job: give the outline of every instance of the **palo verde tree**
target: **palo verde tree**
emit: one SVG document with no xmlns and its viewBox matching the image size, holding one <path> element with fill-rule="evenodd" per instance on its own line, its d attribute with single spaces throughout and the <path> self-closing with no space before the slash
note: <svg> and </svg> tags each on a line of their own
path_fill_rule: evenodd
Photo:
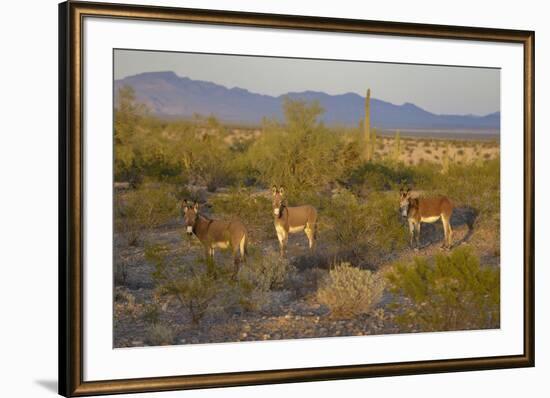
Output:
<svg viewBox="0 0 550 398">
<path fill-rule="evenodd" d="M 368 161 L 372 160 L 371 126 L 370 119 L 370 87 L 367 91 L 365 99 L 365 106 L 364 129 L 364 137 L 365 145 L 364 160 Z"/>
<path fill-rule="evenodd" d="M 284 185 L 289 193 L 312 191 L 322 187 L 337 177 L 341 170 L 338 164 L 340 154 L 344 149 L 344 144 L 336 135 L 331 133 L 321 122 L 321 117 L 324 111 L 319 103 L 285 98 L 283 102 L 284 123 L 271 120 L 264 123 L 262 136 L 248 150 L 248 166 L 256 171 L 258 178 L 264 185 L 269 186 L 273 184 Z"/>
</svg>

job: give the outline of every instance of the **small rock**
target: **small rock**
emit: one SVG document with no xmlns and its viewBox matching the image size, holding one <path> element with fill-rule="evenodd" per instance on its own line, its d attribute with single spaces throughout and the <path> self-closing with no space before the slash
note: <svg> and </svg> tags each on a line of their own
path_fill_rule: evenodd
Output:
<svg viewBox="0 0 550 398">
<path fill-rule="evenodd" d="M 248 334 L 246 332 L 242 332 L 244 333 L 241 333 L 240 338 L 243 339 L 247 338 Z"/>
<path fill-rule="evenodd" d="M 144 344 L 144 342 L 140 340 L 135 340 L 130 343 L 134 346 L 143 346 Z"/>
<path fill-rule="evenodd" d="M 271 337 L 270 334 L 263 334 L 262 339 L 265 340 L 271 339 L 269 338 Z"/>
<path fill-rule="evenodd" d="M 181 344 L 186 344 L 186 339 L 180 339 L 179 342 Z"/>
</svg>

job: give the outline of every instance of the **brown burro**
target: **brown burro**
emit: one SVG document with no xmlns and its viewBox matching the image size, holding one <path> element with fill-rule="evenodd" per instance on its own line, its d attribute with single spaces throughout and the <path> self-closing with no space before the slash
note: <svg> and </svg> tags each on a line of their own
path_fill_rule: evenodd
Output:
<svg viewBox="0 0 550 398">
<path fill-rule="evenodd" d="M 406 190 L 400 189 L 400 209 L 402 216 L 407 218 L 409 226 L 410 236 L 410 245 L 413 246 L 413 240 L 416 231 L 416 248 L 420 247 L 420 231 L 421 223 L 433 223 L 441 219 L 444 230 L 444 241 L 441 248 L 451 249 L 452 243 L 452 235 L 453 233 L 450 222 L 453 210 L 453 204 L 449 198 L 445 196 L 430 197 L 426 198 L 416 197 L 412 197 L 410 188 Z"/>
<path fill-rule="evenodd" d="M 317 211 L 312 205 L 305 205 L 293 207 L 288 207 L 284 198 L 284 188 L 273 186 L 272 191 L 273 198 L 272 205 L 275 227 L 280 246 L 280 253 L 282 258 L 285 254 L 289 234 L 304 231 L 308 239 L 310 251 L 315 249 L 317 225 Z"/>
<path fill-rule="evenodd" d="M 242 222 L 238 220 L 227 221 L 213 220 L 204 215 L 199 213 L 199 204 L 195 202 L 192 206 L 186 200 L 182 204 L 182 208 L 186 232 L 190 235 L 194 234 L 202 244 L 205 250 L 206 257 L 213 258 L 215 248 L 220 248 L 222 249 L 231 248 L 234 260 L 234 271 L 236 275 L 239 270 L 240 261 L 246 261 L 248 233 Z"/>
</svg>

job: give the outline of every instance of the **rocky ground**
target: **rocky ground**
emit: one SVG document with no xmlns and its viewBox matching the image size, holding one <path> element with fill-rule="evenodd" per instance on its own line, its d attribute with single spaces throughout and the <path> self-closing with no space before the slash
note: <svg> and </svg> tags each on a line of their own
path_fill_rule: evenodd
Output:
<svg viewBox="0 0 550 398">
<path fill-rule="evenodd" d="M 328 274 L 328 267 L 315 260 L 322 258 L 323 244 L 319 244 L 317 255 L 309 256 L 306 237 L 299 234 L 290 236 L 288 257 L 293 266 L 293 275 L 285 285 L 270 292 L 264 304 L 255 311 L 214 311 L 208 314 L 197 324 L 192 323 L 188 312 L 175 302 L 166 303 L 160 311 L 153 278 L 154 266 L 146 260 L 144 246 L 128 246 L 123 236 L 115 236 L 116 258 L 114 305 L 114 347 L 121 347 L 172 344 L 186 344 L 327 337 L 336 336 L 355 336 L 400 333 L 399 329 L 394 320 L 396 313 L 389 304 L 397 299 L 386 292 L 377 307 L 367 315 L 363 315 L 350 319 L 334 319 L 327 308 L 317 302 L 315 294 L 320 280 Z M 196 238 L 185 235 L 180 223 L 176 220 L 170 224 L 149 232 L 143 239 L 147 242 L 166 246 L 173 255 L 184 261 L 202 255 L 202 249 Z M 458 210 L 453 221 L 456 245 L 465 244 L 473 245 L 478 253 L 483 253 L 485 263 L 499 264 L 499 253 L 494 253 L 493 245 L 485 238 L 488 231 L 481 229 L 472 233 L 465 222 L 472 216 L 468 209 Z M 438 253 L 443 234 L 441 225 L 424 225 L 422 233 L 422 246 L 418 253 L 427 255 Z M 388 258 L 377 268 L 381 272 L 396 260 L 409 258 L 417 252 L 407 249 Z M 263 250 L 276 253 L 278 243 L 274 232 L 271 240 L 263 243 Z M 231 264 L 230 253 L 217 252 L 216 257 L 221 264 Z"/>
</svg>

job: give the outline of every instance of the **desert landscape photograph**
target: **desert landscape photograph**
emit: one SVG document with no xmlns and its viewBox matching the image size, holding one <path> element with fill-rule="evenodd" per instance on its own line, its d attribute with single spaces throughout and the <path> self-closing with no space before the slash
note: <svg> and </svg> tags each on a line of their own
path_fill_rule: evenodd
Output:
<svg viewBox="0 0 550 398">
<path fill-rule="evenodd" d="M 490 68 L 132 50 L 114 50 L 113 103 L 113 166 L 114 248 L 113 291 L 114 348 L 416 333 L 500 329 L 500 69 Z"/>
</svg>

